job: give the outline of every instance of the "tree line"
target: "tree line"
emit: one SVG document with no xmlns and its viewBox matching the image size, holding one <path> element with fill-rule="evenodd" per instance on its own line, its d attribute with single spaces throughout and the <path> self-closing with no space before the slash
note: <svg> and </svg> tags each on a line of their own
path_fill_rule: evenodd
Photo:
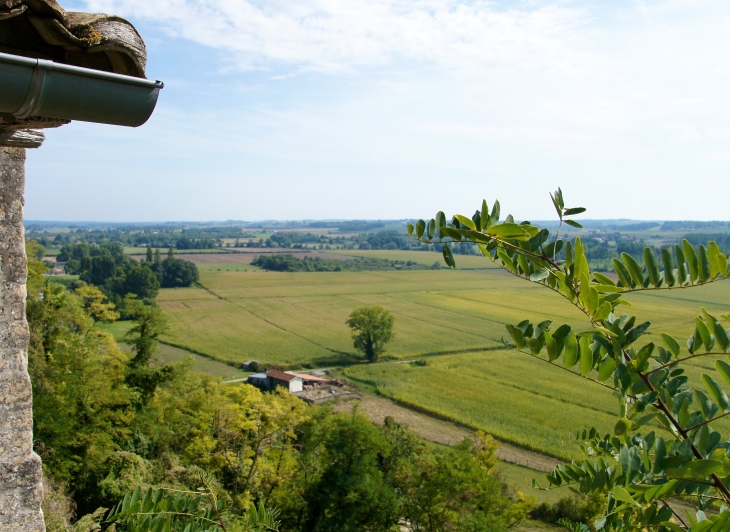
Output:
<svg viewBox="0 0 730 532">
<path fill-rule="evenodd" d="M 79 276 L 80 281 L 97 286 L 115 304 L 120 305 L 128 293 L 144 300 L 154 300 L 160 288 L 186 287 L 198 281 L 199 273 L 196 265 L 189 261 L 175 258 L 171 248 L 168 252 L 166 258 L 162 259 L 159 249 L 153 251 L 149 246 L 144 260 L 138 261 L 124 254 L 123 246 L 117 242 L 104 242 L 97 245 L 81 242 L 65 244 L 56 259 L 60 262 L 66 262 L 65 273 Z"/>
</svg>

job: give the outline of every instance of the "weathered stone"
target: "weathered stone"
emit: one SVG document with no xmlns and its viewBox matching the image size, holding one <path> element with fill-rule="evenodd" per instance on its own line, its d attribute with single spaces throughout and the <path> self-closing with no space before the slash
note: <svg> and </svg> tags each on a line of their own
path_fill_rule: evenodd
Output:
<svg viewBox="0 0 730 532">
<path fill-rule="evenodd" d="M 0 532 L 40 532 L 45 530 L 41 508 L 42 494 L 42 478 L 40 458 L 32 451 L 32 390 L 27 368 L 28 327 L 25 317 L 25 306 L 27 266 L 24 247 L 23 210 L 25 148 L 0 147 Z"/>
<path fill-rule="evenodd" d="M 0 146 L 27 148 L 37 148 L 41 146 L 45 138 L 44 133 L 42 129 L 0 129 Z"/>
</svg>

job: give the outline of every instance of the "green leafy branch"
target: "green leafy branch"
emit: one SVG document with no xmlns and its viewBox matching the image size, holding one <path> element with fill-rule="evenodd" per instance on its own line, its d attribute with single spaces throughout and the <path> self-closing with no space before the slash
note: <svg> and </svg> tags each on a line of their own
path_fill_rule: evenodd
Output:
<svg viewBox="0 0 730 532">
<path fill-rule="evenodd" d="M 608 504 L 604 515 L 594 524 L 594 528 L 627 531 L 654 529 L 661 531 L 689 530 L 693 532 L 727 530 L 730 522 L 730 442 L 713 427 L 713 423 L 730 414 L 730 400 L 719 382 L 708 373 L 700 376 L 705 391 L 692 387 L 681 363 L 700 357 L 729 355 L 730 330 L 704 308 L 694 320 L 695 330 L 686 343 L 686 355 L 674 337 L 662 333 L 662 346 L 651 342 L 639 345 L 640 338 L 648 333 L 651 324 L 618 312 L 618 306 L 632 306 L 623 295 L 644 290 L 684 289 L 729 279 L 728 260 L 714 241 L 694 248 L 686 239 L 681 244 L 660 250 L 659 258 L 649 246 L 643 250 L 643 265 L 626 253 L 612 260 L 615 278 L 591 270 L 582 239 L 562 240 L 558 237 L 563 223 L 580 229 L 580 224 L 569 217 L 585 212 L 585 208 L 565 208 L 562 190 L 550 195 L 561 223 L 553 240 L 548 231 L 524 222 L 517 224 L 510 215 L 500 224 L 499 201 L 490 211 L 485 200 L 471 218 L 456 214 L 448 224 L 442 211 L 433 219 L 408 225 L 409 235 L 422 243 L 443 245 L 444 261 L 453 269 L 456 264 L 448 245 L 453 242 L 474 242 L 485 257 L 510 274 L 553 290 L 588 316 L 592 328 L 577 333 L 569 324 L 554 328 L 551 319 L 535 325 L 528 320 L 505 326 L 510 338 L 508 346 L 614 391 L 619 400 L 620 414 L 612 435 L 601 436 L 593 429 L 579 435 L 587 460 L 560 465 L 547 478 L 549 487 L 569 486 L 579 493 L 608 492 Z M 694 497 L 699 511 L 683 519 L 666 504 L 666 499 L 675 496 Z M 730 387 L 730 364 L 720 359 L 714 364 L 721 381 Z M 640 431 L 651 425 L 663 428 L 668 440 L 653 431 L 643 436 Z M 714 516 L 703 511 L 714 504 Z M 730 313 L 719 317 L 730 322 Z"/>
</svg>

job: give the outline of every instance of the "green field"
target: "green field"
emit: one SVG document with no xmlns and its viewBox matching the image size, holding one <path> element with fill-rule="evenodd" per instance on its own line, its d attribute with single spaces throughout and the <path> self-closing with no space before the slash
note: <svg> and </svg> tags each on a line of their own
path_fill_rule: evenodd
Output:
<svg viewBox="0 0 730 532">
<path fill-rule="evenodd" d="M 386 250 L 330 250 L 331 254 L 399 261 L 411 261 L 431 267 L 435 263 L 439 263 L 442 268 L 446 268 L 444 263 L 443 256 L 440 252 L 428 251 Z M 457 267 L 457 269 L 478 269 L 497 268 L 492 262 L 484 257 L 473 255 L 454 255 Z"/>
<path fill-rule="evenodd" d="M 250 264 L 236 263 L 223 263 L 217 264 L 211 263 L 207 264 L 201 263 L 195 263 L 199 271 L 213 271 L 236 272 L 241 272 L 262 271 L 259 267 Z"/>
<path fill-rule="evenodd" d="M 270 364 L 290 365 L 299 364 L 323 365 L 352 360 L 354 353 L 345 321 L 352 310 L 363 305 L 381 304 L 396 315 L 396 338 L 389 346 L 389 356 L 398 359 L 411 359 L 433 354 L 500 347 L 505 323 L 515 323 L 527 318 L 536 322 L 550 318 L 582 328 L 587 325 L 582 315 L 551 292 L 493 269 L 478 271 L 454 271 L 444 270 L 412 271 L 287 273 L 271 272 L 201 271 L 202 288 L 167 289 L 160 291 L 159 302 L 170 318 L 172 329 L 167 340 L 221 360 L 239 362 L 254 359 Z M 648 292 L 631 296 L 634 314 L 653 322 L 657 330 L 670 331 L 681 337 L 692 333 L 692 316 L 699 313 L 700 305 L 720 313 L 730 310 L 730 282 L 710 286 L 669 292 Z"/>
<path fill-rule="evenodd" d="M 387 350 L 389 359 L 405 361 L 428 357 L 429 366 L 418 366 L 408 363 L 357 364 L 346 369 L 344 374 L 387 397 L 474 428 L 481 428 L 503 440 L 566 459 L 576 456 L 576 445 L 564 440 L 590 424 L 609 432 L 616 420 L 616 402 L 610 392 L 528 356 L 502 349 L 504 325 L 528 318 L 535 322 L 550 318 L 582 329 L 588 327 L 582 314 L 550 291 L 494 270 L 444 270 L 299 273 L 201 271 L 202 287 L 160 291 L 159 301 L 173 327 L 164 340 L 220 360 L 238 362 L 254 359 L 266 364 L 286 366 L 324 366 L 355 361 L 348 327 L 344 323 L 351 311 L 362 305 L 380 304 L 396 315 L 396 337 Z M 684 290 L 633 294 L 631 312 L 641 319 L 654 322 L 654 332 L 671 332 L 683 343 L 693 329 L 692 319 L 703 305 L 716 315 L 730 310 L 730 282 Z M 687 365 L 688 375 L 694 380 L 713 366 L 710 359 Z M 730 422 L 717 424 L 730 431 Z"/>
</svg>

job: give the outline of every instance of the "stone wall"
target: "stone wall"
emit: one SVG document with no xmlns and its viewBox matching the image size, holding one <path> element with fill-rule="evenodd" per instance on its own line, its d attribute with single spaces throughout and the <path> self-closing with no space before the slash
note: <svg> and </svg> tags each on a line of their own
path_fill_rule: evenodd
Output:
<svg viewBox="0 0 730 532">
<path fill-rule="evenodd" d="M 41 460 L 33 451 L 32 424 L 32 390 L 27 368 L 28 328 L 25 315 L 27 264 L 24 246 L 23 212 L 25 148 L 0 147 L 0 532 L 39 532 L 45 530 L 41 508 L 42 496 Z"/>
</svg>

